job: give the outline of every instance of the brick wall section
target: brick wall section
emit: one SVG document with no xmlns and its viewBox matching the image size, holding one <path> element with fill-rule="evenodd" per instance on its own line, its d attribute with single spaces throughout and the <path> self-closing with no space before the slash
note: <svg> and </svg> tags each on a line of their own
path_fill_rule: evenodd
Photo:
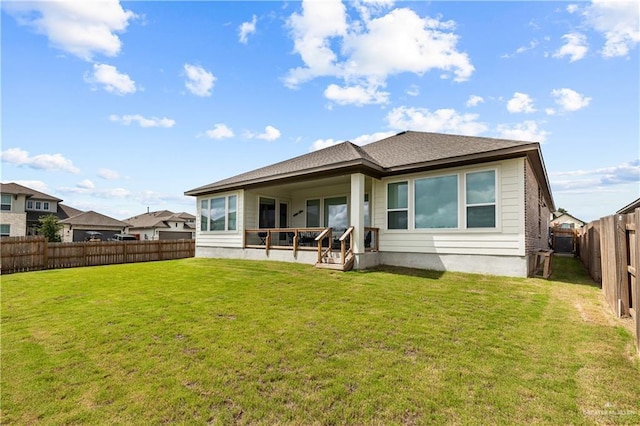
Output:
<svg viewBox="0 0 640 426">
<path fill-rule="evenodd" d="M 26 236 L 26 213 L 1 212 L 0 217 L 0 223 L 10 225 L 10 236 Z"/>
<path fill-rule="evenodd" d="M 549 231 L 550 210 L 540 192 L 538 182 L 528 160 L 524 162 L 525 186 L 525 249 L 528 256 L 536 250 L 545 249 L 549 249 L 549 245 L 548 241 Z"/>
</svg>

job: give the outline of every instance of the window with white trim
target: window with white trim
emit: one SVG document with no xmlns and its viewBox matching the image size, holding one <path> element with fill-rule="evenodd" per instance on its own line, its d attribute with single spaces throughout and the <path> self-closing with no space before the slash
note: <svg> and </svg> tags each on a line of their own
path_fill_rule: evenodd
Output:
<svg viewBox="0 0 640 426">
<path fill-rule="evenodd" d="M 33 209 L 34 205 L 33 207 L 33 202 L 32 200 L 28 200 L 26 205 L 27 209 Z"/>
<path fill-rule="evenodd" d="M 425 228 L 458 228 L 458 175 L 450 175 L 420 179 L 416 179 L 414 183 L 414 215 L 416 229 Z"/>
<path fill-rule="evenodd" d="M 0 227 L 0 237 L 6 237 L 10 236 L 10 224 L 1 224 Z"/>
<path fill-rule="evenodd" d="M 408 181 L 401 182 L 389 183 L 387 186 L 387 229 L 408 229 Z"/>
<path fill-rule="evenodd" d="M 231 195 L 229 196 L 217 197 L 209 199 L 201 200 L 200 212 L 201 226 L 201 231 L 235 231 L 237 228 L 237 195 Z"/>
<path fill-rule="evenodd" d="M 466 228 L 496 228 L 496 173 L 494 169 L 486 171 L 466 173 L 465 178 Z"/>
<path fill-rule="evenodd" d="M 48 212 L 49 208 L 49 202 L 43 202 L 43 210 L 47 210 Z"/>
<path fill-rule="evenodd" d="M 12 195 L 10 194 L 2 194 L 1 197 L 0 210 L 5 211 L 11 211 L 12 209 Z"/>
<path fill-rule="evenodd" d="M 41 210 L 42 206 L 42 205 L 41 201 L 36 201 L 35 204 L 35 209 L 37 210 Z"/>
</svg>

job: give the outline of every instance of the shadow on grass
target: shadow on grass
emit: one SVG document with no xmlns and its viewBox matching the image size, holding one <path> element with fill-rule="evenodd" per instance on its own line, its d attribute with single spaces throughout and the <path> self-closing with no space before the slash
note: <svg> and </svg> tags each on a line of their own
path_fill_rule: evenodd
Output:
<svg viewBox="0 0 640 426">
<path fill-rule="evenodd" d="M 599 283 L 595 282 L 589 275 L 587 271 L 578 258 L 561 256 L 553 256 L 553 268 L 550 280 L 571 284 L 584 285 L 599 288 L 601 287 Z"/>
<path fill-rule="evenodd" d="M 416 268 L 403 267 L 397 266 L 383 265 L 379 265 L 379 266 L 372 268 L 362 270 L 354 271 L 356 273 L 365 274 L 375 272 L 381 272 L 388 273 L 396 275 L 402 275 L 407 276 L 424 278 L 438 280 L 444 275 L 444 271 L 429 270 Z"/>
</svg>

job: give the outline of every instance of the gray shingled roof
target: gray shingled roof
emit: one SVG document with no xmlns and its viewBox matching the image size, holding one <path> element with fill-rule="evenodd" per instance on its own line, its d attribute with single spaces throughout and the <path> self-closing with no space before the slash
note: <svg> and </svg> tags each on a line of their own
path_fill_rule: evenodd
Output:
<svg viewBox="0 0 640 426">
<path fill-rule="evenodd" d="M 58 217 L 59 220 L 63 220 L 77 215 L 83 213 L 83 211 L 73 208 L 64 204 L 58 203 L 57 206 L 57 212 L 33 211 L 34 210 L 27 211 L 27 222 L 37 222 L 41 216 L 45 216 L 51 214 Z"/>
<path fill-rule="evenodd" d="M 0 183 L 0 192 L 6 194 L 25 195 L 29 198 L 40 200 L 59 202 L 63 200 L 52 196 L 35 190 L 12 182 L 10 183 Z"/>
<path fill-rule="evenodd" d="M 152 228 L 156 227 L 165 228 L 169 227 L 166 221 L 181 222 L 185 222 L 189 220 L 195 220 L 195 216 L 185 212 L 176 213 L 166 210 L 151 212 L 135 216 L 124 220 L 129 224 L 131 228 Z"/>
<path fill-rule="evenodd" d="M 185 192 L 185 195 L 199 195 L 265 184 L 318 177 L 323 174 L 327 176 L 331 174 L 336 175 L 359 171 L 378 178 L 394 174 L 488 161 L 495 159 L 528 156 L 540 164 L 536 171 L 543 174 L 545 182 L 547 179 L 538 144 L 511 140 L 453 135 L 423 132 L 407 131 L 361 147 L 347 141 L 336 145 L 196 188 Z"/>
<path fill-rule="evenodd" d="M 87 211 L 60 221 L 61 224 L 80 225 L 98 227 L 113 227 L 124 228 L 130 226 L 126 223 L 102 214 L 92 211 Z"/>
</svg>

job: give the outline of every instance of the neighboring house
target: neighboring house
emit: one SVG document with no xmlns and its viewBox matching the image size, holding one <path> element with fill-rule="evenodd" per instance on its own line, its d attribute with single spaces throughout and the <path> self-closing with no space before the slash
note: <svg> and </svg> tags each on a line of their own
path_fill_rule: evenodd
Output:
<svg viewBox="0 0 640 426">
<path fill-rule="evenodd" d="M 88 211 L 60 221 L 59 223 L 63 225 L 62 234 L 62 242 L 69 242 L 85 241 L 88 237 L 88 231 L 101 233 L 95 239 L 107 240 L 113 237 L 113 235 L 126 232 L 129 225 L 124 222 L 93 211 Z"/>
<path fill-rule="evenodd" d="M 568 229 L 578 229 L 584 226 L 587 223 L 567 213 L 563 213 L 555 212 L 553 214 L 553 218 L 551 224 L 552 227 L 558 227 Z"/>
<path fill-rule="evenodd" d="M 438 270 L 447 270 L 517 276 L 531 275 L 535 251 L 548 248 L 549 213 L 555 208 L 539 143 L 408 131 L 364 146 L 346 142 L 190 190 L 184 194 L 197 197 L 196 256 L 279 260 L 309 263 L 321 266 L 333 257 L 346 268 L 362 269 L 382 264 Z M 342 258 L 342 244 L 339 239 L 345 229 L 352 233 L 351 254 L 344 252 L 350 259 Z M 323 237 L 323 229 L 333 230 L 332 243 L 316 242 L 315 236 Z"/>
<path fill-rule="evenodd" d="M 634 211 L 638 208 L 640 208 L 640 198 L 637 199 L 626 206 L 617 211 L 616 214 L 629 214 L 634 213 Z"/>
<path fill-rule="evenodd" d="M 123 220 L 129 225 L 129 233 L 137 235 L 142 240 L 158 240 L 181 239 L 191 239 L 195 238 L 195 216 L 186 212 L 176 213 L 166 210 L 149 212 Z"/>
<path fill-rule="evenodd" d="M 40 217 L 51 214 L 57 216 L 59 220 L 62 220 L 83 212 L 82 211 L 65 205 L 61 203 L 63 200 L 15 183 L 4 183 L 0 185 L 0 191 L 2 200 L 1 205 L 0 236 L 18 236 L 35 235 L 39 222 Z"/>
</svg>

